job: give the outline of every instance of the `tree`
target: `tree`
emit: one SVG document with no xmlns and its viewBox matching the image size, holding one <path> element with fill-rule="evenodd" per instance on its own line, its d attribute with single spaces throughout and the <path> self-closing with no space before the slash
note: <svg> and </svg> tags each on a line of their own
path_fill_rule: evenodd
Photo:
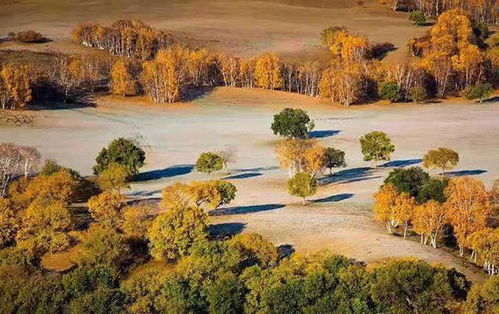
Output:
<svg viewBox="0 0 499 314">
<path fill-rule="evenodd" d="M 183 256 L 187 255 L 194 242 L 204 239 L 207 236 L 205 231 L 208 223 L 206 215 L 202 209 L 195 207 L 185 207 L 183 208 L 169 208 L 163 213 L 158 216 L 153 222 L 148 232 L 148 237 L 150 244 L 151 255 L 157 260 L 174 261 Z"/>
<path fill-rule="evenodd" d="M 130 175 L 126 166 L 116 163 L 111 163 L 105 170 L 100 173 L 97 179 L 97 183 L 99 187 L 102 191 L 111 190 L 121 191 L 123 189 L 129 188 L 128 180 Z"/>
<path fill-rule="evenodd" d="M 426 89 L 423 87 L 414 87 L 410 89 L 410 99 L 415 102 L 418 103 L 423 103 L 428 97 L 428 95 Z"/>
<path fill-rule="evenodd" d="M 218 154 L 209 152 L 205 152 L 200 155 L 197 160 L 196 163 L 195 167 L 197 171 L 210 174 L 210 173 L 218 171 L 222 169 L 223 167 L 223 160 Z"/>
<path fill-rule="evenodd" d="M 421 243 L 426 245 L 429 239 L 431 245 L 435 248 L 437 248 L 437 242 L 445 225 L 448 221 L 448 210 L 440 203 L 430 199 L 429 201 L 416 207 L 413 222 L 414 231 L 421 235 Z"/>
<path fill-rule="evenodd" d="M 482 103 L 484 99 L 488 98 L 489 97 L 493 94 L 494 90 L 492 84 L 488 83 L 484 83 L 482 84 L 478 84 L 471 86 L 464 91 L 464 94 L 467 99 L 471 100 L 478 99 L 480 103 Z"/>
<path fill-rule="evenodd" d="M 449 220 L 453 228 L 458 243 L 461 256 L 464 254 L 465 248 L 472 247 L 468 241 L 470 235 L 485 228 L 488 216 L 491 214 L 492 210 L 488 194 L 483 183 L 470 177 L 463 177 L 461 178 L 454 178 L 450 180 L 445 192 L 447 199 L 445 205 L 448 211 Z"/>
<path fill-rule="evenodd" d="M 393 103 L 394 102 L 400 101 L 402 97 L 401 94 L 401 88 L 397 83 L 393 82 L 384 82 L 379 86 L 378 93 L 381 99 L 388 100 Z"/>
<path fill-rule="evenodd" d="M 229 165 L 235 163 L 236 161 L 236 154 L 235 150 L 228 148 L 217 152 L 218 157 L 219 155 L 222 161 L 223 167 L 223 168 L 225 172 L 229 173 Z"/>
<path fill-rule="evenodd" d="M 245 233 L 243 234 L 238 234 L 229 240 L 229 248 L 236 251 L 240 254 L 242 262 L 240 262 L 246 266 L 250 266 L 256 264 L 264 268 L 272 267 L 277 265 L 279 258 L 279 253 L 276 247 L 270 242 L 265 239 L 260 235 L 256 233 Z"/>
<path fill-rule="evenodd" d="M 67 169 L 63 169 L 55 173 L 47 176 L 39 175 L 28 182 L 25 188 L 22 192 L 21 198 L 28 204 L 32 202 L 36 199 L 54 201 L 60 201 L 68 205 L 78 200 L 81 186 L 79 180 L 71 173 Z"/>
<path fill-rule="evenodd" d="M 12 202 L 8 199 L 4 198 L 0 198 L 0 250 L 12 243 L 15 239 L 17 232 L 20 223 L 19 218 L 13 206 Z"/>
<path fill-rule="evenodd" d="M 113 65 L 111 69 L 111 87 L 112 93 L 116 95 L 127 96 L 135 96 L 137 93 L 137 83 L 133 75 L 132 70 L 132 64 L 130 60 L 125 58 L 118 58 Z"/>
<path fill-rule="evenodd" d="M 298 109 L 286 108 L 278 114 L 274 116 L 274 120 L 271 126 L 271 128 L 274 134 L 283 136 L 289 138 L 307 138 L 310 131 L 314 128 L 314 124 L 308 115 L 304 110 Z"/>
<path fill-rule="evenodd" d="M 440 203 L 444 203 L 446 201 L 446 197 L 444 191 L 448 184 L 449 180 L 446 178 L 431 178 L 425 182 L 420 188 L 417 197 L 418 203 L 422 204 L 430 200 L 436 201 Z"/>
<path fill-rule="evenodd" d="M 391 140 L 386 133 L 379 131 L 374 131 L 364 135 L 360 138 L 361 150 L 365 161 L 369 161 L 374 160 L 376 167 L 378 161 L 383 160 L 390 160 L 390 154 L 395 151 L 395 147 L 392 143 Z"/>
<path fill-rule="evenodd" d="M 332 174 L 332 170 L 333 168 L 342 167 L 346 167 L 345 156 L 345 152 L 341 150 L 333 148 L 334 147 L 327 147 L 324 152 L 323 157 L 323 165 L 330 170 L 330 174 Z"/>
<path fill-rule="evenodd" d="M 257 58 L 255 66 L 255 71 L 254 73 L 256 85 L 260 87 L 273 90 L 281 88 L 283 84 L 282 71 L 282 64 L 280 58 L 276 54 L 270 53 L 266 53 Z"/>
<path fill-rule="evenodd" d="M 123 219 L 123 223 L 121 228 L 124 234 L 127 238 L 132 239 L 136 241 L 140 241 L 145 242 L 147 239 L 147 232 L 152 222 L 152 210 L 155 209 L 148 206 L 135 206 L 125 208 L 122 212 Z"/>
<path fill-rule="evenodd" d="M 499 274 L 498 262 L 499 262 L 499 228 L 485 228 L 470 235 L 468 240 L 473 250 L 472 256 L 476 262 L 478 256 L 483 264 L 483 268 L 487 271 L 489 275 L 495 275 Z"/>
<path fill-rule="evenodd" d="M 499 298 L 499 276 L 490 276 L 484 283 L 480 284 L 474 284 L 471 289 L 468 295 L 466 303 L 466 310 L 470 313 L 474 313 L 493 314 L 499 312 L 499 306 L 497 301 Z"/>
<path fill-rule="evenodd" d="M 125 166 L 131 177 L 137 175 L 139 169 L 144 165 L 145 157 L 145 153 L 139 146 L 129 139 L 119 138 L 110 143 L 107 148 L 102 149 L 96 158 L 97 165 L 93 167 L 94 173 L 98 175 L 108 168 L 113 163 L 119 164 Z"/>
<path fill-rule="evenodd" d="M 431 178 L 424 170 L 419 167 L 411 167 L 406 169 L 402 168 L 398 168 L 393 170 L 389 173 L 387 178 L 384 180 L 384 184 L 391 184 L 395 186 L 399 192 L 404 192 L 408 194 L 413 197 L 417 197 L 420 193 L 422 186 Z"/>
<path fill-rule="evenodd" d="M 303 198 L 303 205 L 306 205 L 306 197 L 311 196 L 315 194 L 317 190 L 317 180 L 307 173 L 299 172 L 292 177 L 288 182 L 288 190 L 291 195 L 297 196 Z"/>
<path fill-rule="evenodd" d="M 365 80 L 360 64 L 357 62 L 352 62 L 337 60 L 333 60 L 329 68 L 323 71 L 319 85 L 320 95 L 323 98 L 327 98 L 334 102 L 338 102 L 346 106 L 350 105 L 361 100 L 364 95 L 362 87 L 364 86 Z"/>
<path fill-rule="evenodd" d="M 315 144 L 304 152 L 303 159 L 303 163 L 302 170 L 310 175 L 315 178 L 316 175 L 323 170 L 325 166 L 324 163 L 325 148 L 319 144 Z"/>
<path fill-rule="evenodd" d="M 91 215 L 94 220 L 102 224 L 104 224 L 116 229 L 121 227 L 123 220 L 121 213 L 121 210 L 125 207 L 126 203 L 126 198 L 118 192 L 113 190 L 109 190 L 100 194 L 89 199 L 88 204 L 88 208 Z"/>
<path fill-rule="evenodd" d="M 423 166 L 426 168 L 438 168 L 442 169 L 442 175 L 445 175 L 445 170 L 450 170 L 454 168 L 458 164 L 459 160 L 459 154 L 453 150 L 443 147 L 441 147 L 436 149 L 428 151 L 423 158 Z"/>
<path fill-rule="evenodd" d="M 2 143 L 0 146 L 0 197 L 5 196 L 10 183 L 17 177 L 22 175 L 26 178 L 38 168 L 40 160 L 40 153 L 36 149 L 31 147 L 18 145 L 11 143 Z"/>
<path fill-rule="evenodd" d="M 374 210 L 376 220 L 385 223 L 388 232 L 392 235 L 393 231 L 392 228 L 397 228 L 400 224 L 404 225 L 404 239 L 406 236 L 409 222 L 413 215 L 416 204 L 415 199 L 407 193 L 400 193 L 394 185 L 390 184 L 385 184 L 374 196 L 375 201 Z"/>
<path fill-rule="evenodd" d="M 294 176 L 298 172 L 303 171 L 305 164 L 305 155 L 308 150 L 319 144 L 315 139 L 300 139 L 290 138 L 282 141 L 277 145 L 276 150 L 280 164 L 283 169 L 287 169 L 290 178 Z"/>
<path fill-rule="evenodd" d="M 425 25 L 426 23 L 426 17 L 424 13 L 420 10 L 416 10 L 409 13 L 409 20 L 410 20 L 415 24 L 421 26 Z"/>
<path fill-rule="evenodd" d="M 345 32 L 347 31 L 346 27 L 340 26 L 333 26 L 322 30 L 320 35 L 322 46 L 329 49 L 331 47 L 337 42 L 338 38 L 338 33 L 341 32 Z"/>
<path fill-rule="evenodd" d="M 31 75 L 32 71 L 29 66 L 25 65 L 6 65 L 1 69 L 0 76 L 1 76 L 0 80 L 4 79 L 3 80 L 3 84 L 5 85 L 5 91 L 8 95 L 8 99 L 12 100 L 11 109 L 15 109 L 25 107 L 32 99 L 32 84 Z"/>
</svg>

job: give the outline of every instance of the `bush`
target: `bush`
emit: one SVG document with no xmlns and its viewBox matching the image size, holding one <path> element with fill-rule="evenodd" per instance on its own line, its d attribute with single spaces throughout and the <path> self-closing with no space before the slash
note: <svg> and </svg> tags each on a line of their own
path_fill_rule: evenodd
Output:
<svg viewBox="0 0 499 314">
<path fill-rule="evenodd" d="M 481 84 L 477 84 L 473 86 L 466 88 L 463 92 L 464 95 L 467 99 L 472 100 L 478 99 L 480 103 L 485 99 L 489 97 L 493 94 L 494 90 L 492 84 L 488 83 L 485 83 Z"/>
<path fill-rule="evenodd" d="M 410 91 L 410 96 L 411 100 L 417 103 L 423 103 L 428 97 L 428 95 L 425 88 L 421 87 L 412 87 Z"/>
<path fill-rule="evenodd" d="M 26 31 L 25 31 L 17 33 L 15 37 L 16 41 L 22 42 L 25 43 L 42 43 L 46 41 L 46 38 L 41 34 L 37 32 L 30 30 Z"/>
<path fill-rule="evenodd" d="M 110 165 L 114 163 L 125 166 L 131 176 L 137 175 L 139 168 L 144 165 L 145 157 L 145 152 L 131 140 L 123 138 L 118 138 L 110 143 L 107 148 L 103 148 L 96 158 L 97 165 L 93 167 L 94 173 L 98 175 L 110 167 Z"/>
<path fill-rule="evenodd" d="M 205 152 L 207 153 L 202 153 L 197 159 L 195 167 L 198 172 L 206 173 L 210 173 L 218 171 L 222 169 L 223 167 L 223 159 L 217 154 L 209 152 Z"/>
<path fill-rule="evenodd" d="M 278 114 L 274 116 L 274 121 L 271 126 L 271 128 L 274 134 L 279 135 L 286 137 L 297 138 L 308 138 L 308 132 L 314 128 L 314 124 L 306 112 L 300 109 L 286 108 Z"/>
<path fill-rule="evenodd" d="M 422 26 L 426 24 L 427 21 L 426 20 L 425 14 L 421 11 L 420 10 L 416 10 L 409 13 L 409 20 L 410 20 L 415 23 L 414 24 Z"/>
<path fill-rule="evenodd" d="M 379 86 L 378 93 L 381 99 L 388 100 L 392 102 L 396 102 L 401 100 L 402 96 L 401 95 L 401 90 L 400 86 L 396 83 L 392 82 L 384 82 Z"/>
</svg>

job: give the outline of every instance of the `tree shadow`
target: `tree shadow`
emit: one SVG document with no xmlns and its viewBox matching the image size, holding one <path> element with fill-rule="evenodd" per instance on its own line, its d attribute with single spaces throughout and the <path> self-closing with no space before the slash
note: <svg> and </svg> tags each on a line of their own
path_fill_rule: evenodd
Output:
<svg viewBox="0 0 499 314">
<path fill-rule="evenodd" d="M 127 193 L 128 196 L 137 197 L 149 197 L 161 192 L 161 190 L 154 190 L 152 191 L 137 191 L 129 193 Z"/>
<path fill-rule="evenodd" d="M 231 180 L 251 178 L 255 177 L 262 176 L 262 173 L 256 172 L 247 172 L 249 173 L 245 173 L 229 176 L 224 178 L 224 180 Z"/>
<path fill-rule="evenodd" d="M 294 254 L 296 250 L 295 249 L 293 245 L 289 244 L 281 244 L 283 245 L 279 245 L 277 249 L 278 249 L 279 254 L 280 258 L 281 259 L 289 257 L 293 254 Z"/>
<path fill-rule="evenodd" d="M 309 137 L 311 138 L 315 138 L 317 139 L 330 137 L 334 136 L 342 132 L 339 130 L 322 130 L 320 131 L 312 131 L 308 133 Z"/>
<path fill-rule="evenodd" d="M 208 94 L 213 91 L 215 87 L 211 86 L 205 86 L 203 87 L 192 87 L 188 88 L 184 91 L 182 93 L 181 101 L 184 102 L 190 102 L 202 97 Z"/>
<path fill-rule="evenodd" d="M 354 194 L 348 193 L 342 193 L 344 194 L 339 194 L 319 199 L 314 200 L 311 202 L 316 203 L 321 203 L 338 202 L 351 198 L 355 195 Z"/>
<path fill-rule="evenodd" d="M 482 174 L 487 172 L 487 170 L 477 169 L 475 170 L 467 170 L 457 171 L 447 172 L 444 174 L 453 177 L 469 176 L 478 175 Z"/>
<path fill-rule="evenodd" d="M 259 205 L 241 206 L 228 208 L 224 208 L 216 210 L 211 212 L 210 215 L 215 216 L 241 215 L 265 211 L 280 209 L 286 206 L 282 204 L 266 204 L 264 205 Z"/>
<path fill-rule="evenodd" d="M 136 176 L 134 180 L 136 182 L 141 182 L 161 179 L 164 178 L 174 177 L 188 174 L 193 171 L 194 165 L 176 165 L 168 168 L 155 170 L 150 171 L 141 173 Z"/>
<path fill-rule="evenodd" d="M 245 229 L 246 225 L 245 223 L 223 223 L 219 224 L 209 225 L 208 230 L 208 234 L 210 238 L 217 239 L 224 239 L 235 235 L 240 233 Z"/>
<path fill-rule="evenodd" d="M 387 167 L 385 168 L 394 167 L 404 167 L 413 165 L 418 164 L 422 162 L 422 159 L 408 159 L 404 160 L 396 160 L 387 162 L 380 166 L 383 167 Z"/>
<path fill-rule="evenodd" d="M 373 176 L 373 168 L 367 167 L 361 167 L 357 168 L 342 170 L 330 176 L 320 179 L 320 184 L 324 185 L 333 183 L 342 184 L 362 181 L 376 179 L 382 176 Z"/>
<path fill-rule="evenodd" d="M 492 103 L 499 102 L 499 96 L 496 96 L 483 100 L 483 103 Z"/>
<path fill-rule="evenodd" d="M 266 167 L 262 167 L 248 168 L 235 169 L 236 172 L 256 172 L 267 171 L 279 169 L 279 167 L 275 166 L 270 166 Z"/>
</svg>

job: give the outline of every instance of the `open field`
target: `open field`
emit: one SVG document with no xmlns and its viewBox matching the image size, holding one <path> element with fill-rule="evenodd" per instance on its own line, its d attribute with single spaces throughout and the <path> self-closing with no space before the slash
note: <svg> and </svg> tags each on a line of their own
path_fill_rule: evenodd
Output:
<svg viewBox="0 0 499 314">
<path fill-rule="evenodd" d="M 254 55 L 266 51 L 272 51 L 285 56 L 300 58 L 314 57 L 325 61 L 329 55 L 325 49 L 319 48 L 319 34 L 322 29 L 334 25 L 343 25 L 353 32 L 358 32 L 367 36 L 372 43 L 391 42 L 399 49 L 389 54 L 388 60 L 402 60 L 407 56 L 406 41 L 424 32 L 426 28 L 412 26 L 405 13 L 396 13 L 382 7 L 377 0 L 368 0 L 362 8 L 356 7 L 355 1 L 345 0 L 282 0 L 264 1 L 242 0 L 159 0 L 135 1 L 131 0 L 111 1 L 70 0 L 66 1 L 48 0 L 28 0 L 10 1 L 0 0 L 0 37 L 11 31 L 34 29 L 55 40 L 54 42 L 36 46 L 36 49 L 71 51 L 71 46 L 63 42 L 69 40 L 70 31 L 79 23 L 92 21 L 108 24 L 116 19 L 128 17 L 136 17 L 155 27 L 166 29 L 183 38 L 187 37 L 202 45 L 218 51 L 222 51 L 242 56 Z M 15 44 L 5 43 L 4 47 L 20 46 Z"/>
<path fill-rule="evenodd" d="M 147 164 L 128 194 L 139 199 L 158 198 L 163 187 L 174 181 L 204 180 L 221 176 L 234 183 L 239 191 L 236 201 L 211 219 L 219 232 L 257 231 L 278 245 L 290 245 L 298 251 L 309 251 L 324 248 L 369 262 L 395 256 L 412 256 L 458 268 L 470 278 L 476 280 L 482 278 L 480 270 L 443 251 L 425 247 L 414 241 L 403 240 L 386 234 L 384 229 L 371 219 L 372 196 L 393 166 L 417 165 L 426 150 L 440 146 L 447 146 L 459 152 L 462 160 L 452 175 L 474 175 L 488 186 L 499 177 L 499 113 L 499 103 L 471 104 L 447 103 L 420 105 L 409 104 L 356 106 L 346 109 L 306 97 L 279 92 L 225 88 L 217 88 L 192 102 L 170 106 L 149 105 L 138 99 L 100 98 L 96 107 L 36 111 L 37 118 L 33 126 L 25 127 L 3 126 L 0 130 L 0 142 L 12 142 L 33 146 L 40 150 L 44 158 L 52 158 L 85 174 L 91 174 L 94 158 L 100 149 L 118 136 L 135 137 L 146 147 Z M 273 114 L 288 106 L 306 109 L 317 124 L 313 135 L 325 145 L 338 147 L 346 152 L 348 166 L 327 180 L 331 183 L 322 187 L 308 207 L 299 206 L 299 200 L 288 195 L 285 183 L 288 174 L 279 168 L 274 152 L 274 146 L 278 139 L 269 129 Z M 363 134 L 373 130 L 381 130 L 389 134 L 396 146 L 393 161 L 375 169 L 362 160 L 358 139 Z M 199 153 L 229 147 L 237 151 L 237 160 L 230 174 L 209 176 L 196 173 L 191 169 Z"/>
</svg>

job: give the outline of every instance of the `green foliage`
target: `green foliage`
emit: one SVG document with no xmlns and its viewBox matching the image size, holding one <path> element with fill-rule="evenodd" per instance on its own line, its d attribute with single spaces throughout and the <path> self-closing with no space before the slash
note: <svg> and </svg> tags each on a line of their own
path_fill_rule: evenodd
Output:
<svg viewBox="0 0 499 314">
<path fill-rule="evenodd" d="M 69 307 L 70 313 L 84 313 L 107 314 L 120 314 L 125 312 L 125 308 L 127 301 L 126 295 L 119 289 L 100 288 L 92 292 L 84 295 L 71 301 Z"/>
<path fill-rule="evenodd" d="M 424 13 L 420 10 L 416 10 L 409 13 L 409 20 L 411 20 L 415 24 L 420 26 L 424 26 L 426 23 L 426 17 Z"/>
<path fill-rule="evenodd" d="M 378 93 L 381 99 L 388 100 L 390 100 L 390 102 L 395 102 L 400 101 L 402 97 L 401 92 L 401 88 L 397 83 L 391 82 L 384 82 L 379 86 Z"/>
<path fill-rule="evenodd" d="M 222 180 L 218 180 L 214 182 L 214 183 L 216 187 L 220 194 L 221 198 L 219 205 L 216 207 L 219 207 L 228 204 L 235 199 L 237 191 L 237 189 L 235 185 L 227 181 Z"/>
<path fill-rule="evenodd" d="M 112 164 L 115 163 L 125 166 L 131 176 L 135 176 L 144 164 L 145 158 L 145 152 L 131 140 L 123 138 L 118 138 L 110 143 L 107 148 L 103 148 L 96 158 L 96 165 L 93 169 L 95 174 L 100 174 Z"/>
<path fill-rule="evenodd" d="M 415 102 L 418 103 L 423 103 L 428 97 L 428 95 L 426 89 L 423 87 L 414 87 L 410 89 L 410 99 Z"/>
<path fill-rule="evenodd" d="M 488 83 L 481 83 L 469 87 L 464 90 L 463 93 L 466 98 L 470 100 L 478 99 L 480 103 L 481 102 L 489 97 L 493 94 L 494 90 L 492 84 Z"/>
<path fill-rule="evenodd" d="M 304 206 L 306 202 L 306 197 L 314 195 L 316 193 L 318 184 L 316 179 L 309 174 L 302 172 L 298 173 L 292 178 L 288 182 L 288 190 L 291 195 L 297 196 L 303 199 Z"/>
<path fill-rule="evenodd" d="M 333 168 L 342 167 L 346 167 L 345 156 L 345 152 L 341 150 L 333 148 L 334 147 L 327 147 L 324 152 L 323 159 L 323 163 L 324 167 L 329 168 L 331 174 Z"/>
<path fill-rule="evenodd" d="M 423 166 L 426 168 L 437 168 L 442 169 L 442 174 L 445 174 L 445 170 L 449 170 L 454 168 L 459 162 L 459 154 L 453 150 L 443 147 L 441 147 L 436 149 L 428 151 L 423 158 Z"/>
<path fill-rule="evenodd" d="M 408 193 L 411 197 L 417 197 L 420 193 L 422 187 L 430 178 L 429 174 L 425 172 L 422 168 L 418 167 L 411 167 L 406 169 L 402 168 L 398 168 L 391 171 L 388 176 L 384 181 L 384 184 L 391 184 L 395 186 L 399 192 L 404 192 Z"/>
<path fill-rule="evenodd" d="M 487 281 L 482 284 L 475 284 L 470 291 L 466 304 L 466 308 L 469 313 L 499 313 L 499 276 L 490 276 Z"/>
<path fill-rule="evenodd" d="M 390 154 L 395 151 L 395 147 L 392 143 L 390 138 L 388 137 L 386 133 L 379 131 L 374 131 L 364 135 L 360 139 L 361 151 L 364 156 L 364 161 L 369 161 L 374 160 L 376 165 L 379 160 L 390 160 Z"/>
<path fill-rule="evenodd" d="M 198 172 L 206 173 L 210 173 L 218 171 L 222 169 L 223 167 L 223 160 L 218 154 L 209 152 L 205 152 L 200 155 L 197 160 L 196 163 L 195 167 Z"/>
<path fill-rule="evenodd" d="M 71 294 L 71 297 L 75 298 L 80 297 L 99 288 L 117 288 L 117 279 L 112 268 L 104 265 L 97 265 L 90 267 L 79 267 L 67 274 L 63 275 L 62 279 L 62 283 L 66 291 Z"/>
<path fill-rule="evenodd" d="M 100 173 L 97 179 L 97 183 L 99 187 L 102 191 L 109 190 L 115 190 L 119 191 L 123 189 L 129 188 L 128 182 L 130 175 L 127 168 L 123 165 L 115 163 L 111 163 L 105 170 Z"/>
<path fill-rule="evenodd" d="M 207 236 L 205 231 L 208 223 L 206 214 L 199 207 L 187 207 L 185 208 L 172 208 L 161 214 L 154 220 L 150 229 L 149 228 L 148 236 L 150 243 L 151 254 L 155 259 L 169 261 L 173 261 L 188 254 L 190 248 L 194 242 L 204 239 Z"/>
<path fill-rule="evenodd" d="M 245 289 L 243 284 L 235 274 L 229 272 L 223 273 L 211 284 L 206 287 L 206 298 L 209 305 L 208 309 L 209 313 L 218 314 L 237 314 L 243 312 L 244 305 Z"/>
<path fill-rule="evenodd" d="M 434 200 L 440 203 L 444 203 L 447 199 L 444 192 L 448 184 L 449 180 L 446 178 L 438 179 L 440 178 L 431 178 L 425 182 L 420 188 L 419 193 L 417 197 L 418 203 L 422 204 L 430 200 Z"/>
<path fill-rule="evenodd" d="M 310 131 L 314 128 L 314 124 L 306 112 L 300 109 L 286 108 L 278 114 L 274 116 L 274 120 L 271 126 L 271 128 L 274 134 L 290 138 L 307 138 Z"/>
</svg>

